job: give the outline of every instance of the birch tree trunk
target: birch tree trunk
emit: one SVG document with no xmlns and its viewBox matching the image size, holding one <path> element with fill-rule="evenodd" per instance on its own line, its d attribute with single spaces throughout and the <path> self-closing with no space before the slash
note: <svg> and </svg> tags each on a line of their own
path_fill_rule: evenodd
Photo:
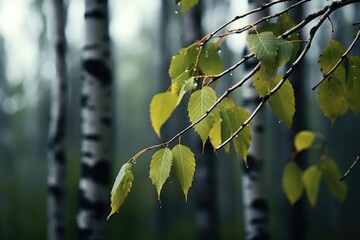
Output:
<svg viewBox="0 0 360 240">
<path fill-rule="evenodd" d="M 252 121 L 252 142 L 249 149 L 247 158 L 249 167 L 247 168 L 244 167 L 242 178 L 243 203 L 244 219 L 245 239 L 250 240 L 258 239 L 265 240 L 270 238 L 268 227 L 269 217 L 269 206 L 266 194 L 266 190 L 265 155 L 265 114 L 263 108 Z M 243 99 L 245 108 L 252 113 L 260 101 L 258 94 L 252 86 L 252 82 L 247 81 L 242 90 Z M 264 2 L 259 0 L 248 0 L 249 10 L 250 10 L 260 6 Z M 245 70 L 249 71 L 255 66 L 255 62 L 250 60 L 245 63 Z M 259 19 L 259 14 L 253 14 L 249 20 L 249 22 L 253 22 L 254 18 Z"/>
<path fill-rule="evenodd" d="M 112 79 L 109 64 L 110 54 L 109 49 L 110 45 L 108 27 L 108 1 L 85 0 L 85 45 L 83 51 L 83 67 L 81 101 L 81 130 L 82 134 L 81 153 L 81 169 L 80 184 L 79 188 L 80 192 L 80 204 L 77 219 L 78 239 L 104 239 L 105 227 L 105 221 L 109 208 L 109 194 L 108 187 L 110 150 L 111 102 L 110 104 Z"/>
<path fill-rule="evenodd" d="M 65 21 L 65 14 L 63 2 L 62 0 L 53 0 L 50 4 L 51 9 L 50 16 L 52 20 L 51 30 L 53 39 L 52 40 L 56 69 L 56 74 L 51 84 L 51 109 L 48 142 L 48 175 L 47 179 L 48 183 L 48 214 L 48 239 L 55 240 L 65 239 L 64 214 L 65 212 L 64 201 L 65 172 L 66 162 L 64 142 L 65 122 L 66 108 L 66 90 L 67 86 L 66 81 L 66 65 L 65 61 L 66 43 L 64 31 Z"/>
</svg>

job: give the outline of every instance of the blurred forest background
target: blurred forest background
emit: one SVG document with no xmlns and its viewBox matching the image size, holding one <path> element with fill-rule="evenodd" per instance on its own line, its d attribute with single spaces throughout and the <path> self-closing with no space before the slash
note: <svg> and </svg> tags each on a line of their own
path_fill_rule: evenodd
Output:
<svg viewBox="0 0 360 240">
<path fill-rule="evenodd" d="M 54 79 L 55 67 L 50 41 L 48 0 L 1 0 L 0 5 L 0 239 L 45 239 L 47 226 L 46 211 L 47 137 L 50 106 L 50 82 Z M 166 90 L 170 83 L 167 72 L 171 57 L 182 47 L 186 46 L 235 16 L 247 11 L 247 1 L 231 0 L 202 0 L 200 5 L 182 16 L 179 7 L 169 0 L 125 1 L 109 0 L 111 49 L 114 83 L 113 112 L 115 120 L 114 155 L 111 165 L 113 181 L 121 165 L 141 149 L 159 142 L 151 127 L 149 115 L 149 105 L 153 95 Z M 333 126 L 323 116 L 318 107 L 317 94 L 310 88 L 322 78 L 317 62 L 317 57 L 330 38 L 329 24 L 325 24 L 317 36 L 311 51 L 296 74 L 298 79 L 289 79 L 301 89 L 297 98 L 297 121 L 302 123 L 290 130 L 276 120 L 268 108 L 266 112 L 267 122 L 266 142 L 267 166 L 267 186 L 270 204 L 270 231 L 273 239 L 294 239 L 300 234 L 305 239 L 360 239 L 360 194 L 358 186 L 360 182 L 360 168 L 356 168 L 346 180 L 348 187 L 347 198 L 343 204 L 339 203 L 321 183 L 317 205 L 312 209 L 304 197 L 294 206 L 290 205 L 283 192 L 281 183 L 283 167 L 290 160 L 293 149 L 292 139 L 296 132 L 303 129 L 321 132 L 327 139 L 331 155 L 344 173 L 359 153 L 360 118 L 350 113 L 338 118 Z M 221 152 L 216 159 L 209 160 L 202 153 L 198 142 L 196 157 L 198 169 L 186 204 L 178 183 L 167 182 L 162 193 L 162 205 L 157 201 L 156 192 L 148 176 L 151 153 L 141 156 L 133 170 L 135 177 L 132 189 L 121 210 L 108 221 L 107 239 L 199 239 L 199 229 L 206 229 L 221 239 L 243 239 L 243 224 L 241 186 L 241 170 L 244 163 L 237 157 L 228 157 Z M 66 26 L 68 79 L 69 86 L 66 136 L 67 156 L 66 223 L 68 240 L 74 236 L 80 162 L 80 126 L 79 121 L 80 95 L 81 56 L 84 39 L 84 0 L 67 0 L 66 4 L 67 16 Z M 348 47 L 356 30 L 351 23 L 359 21 L 360 5 L 354 4 L 331 15 L 335 25 L 335 38 Z M 220 49 L 227 68 L 243 53 L 245 37 L 232 37 Z M 188 124 L 185 111 L 178 110 L 165 127 L 162 135 L 164 141 Z M 289 14 L 295 19 L 299 19 L 311 10 L 318 8 L 326 1 L 312 1 Z M 205 196 L 201 193 L 204 187 L 208 188 L 210 204 L 206 204 L 211 215 L 198 214 Z M 216 89 L 223 90 L 239 79 L 243 72 L 237 71 Z M 302 159 L 304 165 L 317 162 L 320 152 L 313 151 Z M 204 186 L 201 179 L 203 165 L 212 177 Z M 211 218 L 209 226 L 199 226 L 204 216 Z M 186 141 L 198 140 L 198 136 L 191 133 L 186 135 Z M 356 44 L 352 55 L 360 55 L 360 45 Z M 238 92 L 231 97 L 241 97 Z"/>
</svg>

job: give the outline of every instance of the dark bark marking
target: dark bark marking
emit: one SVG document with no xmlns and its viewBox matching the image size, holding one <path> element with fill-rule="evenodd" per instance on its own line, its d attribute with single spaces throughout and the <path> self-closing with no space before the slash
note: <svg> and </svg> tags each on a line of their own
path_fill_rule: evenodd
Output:
<svg viewBox="0 0 360 240">
<path fill-rule="evenodd" d="M 265 224 L 269 221 L 265 218 L 253 218 L 255 219 L 251 219 L 251 221 L 250 221 L 252 225 L 260 225 Z"/>
<path fill-rule="evenodd" d="M 246 109 L 246 107 L 249 107 L 260 104 L 261 100 L 258 96 L 255 96 L 251 98 L 247 98 L 243 101 L 243 105 Z"/>
<path fill-rule="evenodd" d="M 48 192 L 53 196 L 54 196 L 55 199 L 62 199 L 63 195 L 63 189 L 56 185 L 49 185 L 48 188 Z"/>
<path fill-rule="evenodd" d="M 86 71 L 93 76 L 104 86 L 109 86 L 111 83 L 111 73 L 109 67 L 106 66 L 105 62 L 99 59 L 90 59 L 88 60 L 84 60 L 84 63 L 83 61 L 85 71 Z"/>
<path fill-rule="evenodd" d="M 85 16 L 84 14 L 85 19 L 93 18 L 95 19 L 102 20 L 106 21 L 107 19 L 107 14 L 105 12 L 98 9 L 94 9 L 96 10 L 92 10 L 85 12 Z"/>
<path fill-rule="evenodd" d="M 82 95 L 81 98 L 81 106 L 84 107 L 88 106 L 89 102 L 89 98 L 90 99 L 88 95 Z"/>
<path fill-rule="evenodd" d="M 100 141 L 101 138 L 100 135 L 96 134 L 83 134 L 82 138 L 86 140 L 93 141 Z"/>
<path fill-rule="evenodd" d="M 108 209 L 107 203 L 99 202 L 92 202 L 84 196 L 83 191 L 80 190 L 80 208 L 85 211 L 88 210 L 92 213 L 93 213 L 92 217 L 97 220 L 103 220 L 107 213 Z"/>
<path fill-rule="evenodd" d="M 107 125 L 105 126 L 110 126 L 112 122 L 110 117 L 102 117 L 100 120 L 102 124 Z"/>
<path fill-rule="evenodd" d="M 82 156 L 85 157 L 89 158 L 93 158 L 93 153 L 89 152 L 82 152 Z"/>
<path fill-rule="evenodd" d="M 248 155 L 247 158 L 248 167 L 247 168 L 244 164 L 243 166 L 243 170 L 245 174 L 248 174 L 261 172 L 263 164 L 262 162 L 258 160 L 252 155 Z"/>
<path fill-rule="evenodd" d="M 58 58 L 65 58 L 66 46 L 66 45 L 64 41 L 57 41 L 55 44 L 55 53 L 57 57 L 58 55 Z"/>
<path fill-rule="evenodd" d="M 259 198 L 257 199 L 256 199 L 251 203 L 250 207 L 259 211 L 260 212 L 265 213 L 263 214 L 268 215 L 269 211 L 269 207 L 267 201 L 265 199 Z"/>
<path fill-rule="evenodd" d="M 93 181 L 99 184 L 106 186 L 108 182 L 109 176 L 109 166 L 108 162 L 103 160 L 98 162 L 93 166 L 89 166 L 89 165 L 83 163 L 82 166 L 82 177 L 91 179 Z"/>
<path fill-rule="evenodd" d="M 261 134 L 265 132 L 265 130 L 264 126 L 260 125 L 255 126 L 253 127 L 254 131 Z"/>
</svg>

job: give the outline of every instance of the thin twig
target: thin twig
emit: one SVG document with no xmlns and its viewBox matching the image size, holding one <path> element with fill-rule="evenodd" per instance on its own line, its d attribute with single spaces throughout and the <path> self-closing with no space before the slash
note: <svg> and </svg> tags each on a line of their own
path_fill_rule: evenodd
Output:
<svg viewBox="0 0 360 240">
<path fill-rule="evenodd" d="M 208 35 L 208 39 L 207 37 L 203 42 L 198 45 L 200 46 L 205 45 L 210 39 L 214 37 L 214 35 L 232 23 L 240 19 L 257 12 L 261 11 L 279 3 L 286 2 L 286 0 L 278 0 L 276 1 L 264 4 L 261 6 L 245 13 L 246 14 L 236 16 L 231 20 L 225 23 L 221 26 Z M 310 0 L 305 0 L 308 1 Z"/>
<path fill-rule="evenodd" d="M 359 154 L 348 170 L 346 172 L 340 179 L 340 181 L 343 181 L 353 169 L 360 158 L 360 154 Z"/>
<path fill-rule="evenodd" d="M 321 81 L 312 88 L 312 90 L 314 90 L 322 84 L 337 68 L 346 57 L 352 49 L 353 48 L 355 44 L 358 40 L 360 36 L 360 29 L 355 36 L 353 41 L 352 42 L 349 46 L 348 48 L 340 58 L 338 61 L 330 71 L 325 75 Z"/>
<path fill-rule="evenodd" d="M 220 38 L 225 37 L 231 34 L 239 34 L 247 30 L 256 26 L 262 22 L 267 21 L 273 18 L 277 17 L 290 10 L 306 2 L 310 1 L 312 0 L 303 0 L 294 4 L 275 14 L 264 17 L 255 22 L 251 24 L 249 24 L 242 28 L 233 30 L 229 30 L 229 32 L 221 35 L 215 36 L 213 37 L 218 37 Z M 319 13 L 316 17 L 322 15 Z M 314 16 L 311 20 L 307 21 L 309 22 L 313 19 L 315 18 Z M 297 30 L 295 30 L 291 32 L 295 32 Z M 288 35 L 292 34 L 290 33 L 286 34 Z"/>
</svg>

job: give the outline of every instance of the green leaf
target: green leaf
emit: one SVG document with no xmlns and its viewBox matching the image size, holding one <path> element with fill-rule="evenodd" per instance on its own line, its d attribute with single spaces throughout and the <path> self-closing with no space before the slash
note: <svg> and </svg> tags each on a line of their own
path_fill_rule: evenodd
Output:
<svg viewBox="0 0 360 240">
<path fill-rule="evenodd" d="M 215 42 L 210 42 L 212 43 L 209 43 L 206 49 L 201 53 L 199 61 L 199 66 L 204 75 L 215 75 L 221 73 L 223 70 L 223 62 L 218 53 L 219 47 Z"/>
<path fill-rule="evenodd" d="M 282 122 L 289 128 L 291 128 L 292 123 L 294 114 L 295 112 L 295 100 L 293 88 L 289 80 L 286 80 L 278 91 L 271 96 L 269 100 L 269 104 L 273 112 L 281 122 Z M 282 75 L 277 75 L 276 79 L 275 80 L 274 86 L 282 79 Z"/>
<path fill-rule="evenodd" d="M 189 9 L 197 4 L 198 4 L 199 0 L 181 0 L 180 3 L 181 1 L 182 9 L 182 13 L 186 13 Z"/>
<path fill-rule="evenodd" d="M 125 199 L 130 191 L 134 177 L 130 167 L 133 166 L 129 163 L 125 163 L 120 169 L 113 186 L 112 188 L 111 195 L 111 211 L 107 218 L 108 219 L 109 219 L 111 215 L 118 211 L 118 210 L 123 203 Z"/>
<path fill-rule="evenodd" d="M 292 28 L 296 25 L 295 21 L 287 14 L 289 13 L 285 13 L 281 15 L 280 15 L 276 23 L 276 31 L 273 33 L 277 36 L 281 35 L 283 33 Z M 293 62 L 296 58 L 299 52 L 301 46 L 298 40 L 300 39 L 299 36 L 298 32 L 295 32 L 286 39 L 286 40 L 293 41 L 293 46 L 291 58 L 288 60 L 291 62 Z"/>
<path fill-rule="evenodd" d="M 313 165 L 306 169 L 304 173 L 302 178 L 309 203 L 313 207 L 316 205 L 319 187 L 320 182 L 321 178 L 321 172 L 318 168 L 317 166 Z"/>
<path fill-rule="evenodd" d="M 214 125 L 212 129 L 210 130 L 209 135 L 210 143 L 212 144 L 213 148 L 216 148 L 218 146 L 222 143 L 221 132 L 221 120 L 220 118 L 216 118 L 214 122 Z"/>
<path fill-rule="evenodd" d="M 179 54 L 172 57 L 169 70 L 169 75 L 173 82 L 178 76 L 186 71 L 193 71 L 192 67 L 193 68 L 199 51 L 199 47 L 195 44 L 187 48 L 183 48 L 179 50 Z"/>
<path fill-rule="evenodd" d="M 186 202 L 187 200 L 188 191 L 191 186 L 193 180 L 195 169 L 195 160 L 194 155 L 190 149 L 184 145 L 178 144 L 172 149 L 173 157 L 173 172 L 182 189 L 184 193 L 185 199 Z"/>
<path fill-rule="evenodd" d="M 191 78 L 190 76 L 190 72 L 189 70 L 185 70 L 184 72 L 179 75 L 173 81 L 172 79 L 171 89 L 171 93 L 174 94 L 179 95 L 180 91 L 183 86 L 183 84 Z"/>
<path fill-rule="evenodd" d="M 263 62 L 261 62 L 260 69 L 254 74 L 253 79 L 253 85 L 258 93 L 260 97 L 264 97 L 270 93 L 271 89 L 274 85 L 274 81 L 277 73 L 277 68 L 273 66 Z"/>
<path fill-rule="evenodd" d="M 231 107 L 235 107 L 235 104 L 231 98 L 226 97 L 219 103 L 218 108 L 218 110 L 220 114 L 220 117 L 216 118 L 215 119 L 214 127 L 211 130 L 209 135 L 210 141 L 214 148 L 218 147 L 222 142 L 222 139 L 225 139 L 225 136 L 222 137 L 222 134 L 230 132 L 229 128 L 225 128 L 231 124 L 227 124 L 224 127 L 223 122 L 228 120 L 226 117 L 227 111 L 226 109 Z M 224 146 L 224 148 L 225 152 L 229 153 L 229 146 L 228 144 Z"/>
<path fill-rule="evenodd" d="M 318 93 L 318 99 L 320 107 L 323 113 L 326 117 L 330 119 L 331 123 L 333 124 L 338 116 L 343 115 L 347 111 L 348 107 L 346 102 L 346 98 L 344 92 L 343 85 L 339 79 L 334 77 L 330 77 L 322 83 L 319 88 Z"/>
<path fill-rule="evenodd" d="M 330 42 L 325 48 L 319 56 L 318 60 L 320 65 L 320 69 L 323 74 L 324 75 L 325 75 L 334 67 L 341 57 L 342 55 L 346 50 L 346 49 L 340 42 L 333 40 L 330 41 Z M 339 79 L 344 79 L 345 75 L 345 73 L 344 60 L 330 76 Z"/>
<path fill-rule="evenodd" d="M 163 186 L 163 185 L 169 176 L 171 168 L 172 161 L 173 159 L 173 155 L 171 150 L 167 148 L 165 148 L 158 150 L 152 157 L 150 167 L 150 177 L 157 190 L 158 199 L 160 199 L 160 193 Z"/>
<path fill-rule="evenodd" d="M 226 127 L 231 130 L 230 131 L 229 137 L 236 132 L 244 122 L 248 119 L 250 115 L 248 111 L 246 109 L 239 107 L 233 107 L 227 109 L 228 122 L 229 126 Z M 248 125 L 232 140 L 236 152 L 240 154 L 242 157 L 244 161 L 246 166 L 247 166 L 247 157 L 248 151 L 251 141 L 251 132 L 250 125 Z M 224 125 L 228 124 L 223 121 Z M 227 139 L 223 139 L 224 142 Z"/>
<path fill-rule="evenodd" d="M 189 116 L 191 123 L 193 123 L 202 117 L 208 110 L 216 101 L 217 97 L 215 91 L 210 87 L 203 87 L 202 89 L 194 92 L 191 96 L 189 101 L 188 108 Z M 194 126 L 195 130 L 199 135 L 202 140 L 203 144 L 204 145 L 215 122 L 215 115 L 214 110 L 204 119 Z"/>
<path fill-rule="evenodd" d="M 321 157 L 319 166 L 322 173 L 323 179 L 325 183 L 333 195 L 341 202 L 345 200 L 347 192 L 347 186 L 345 182 L 338 180 L 341 178 L 341 174 L 337 166 L 335 161 L 326 157 L 327 156 L 322 156 L 324 157 Z"/>
<path fill-rule="evenodd" d="M 316 135 L 314 132 L 308 131 L 301 131 L 297 133 L 295 137 L 294 144 L 296 151 L 299 152 L 307 149 L 311 147 L 313 144 L 315 140 Z"/>
<path fill-rule="evenodd" d="M 181 101 L 184 95 L 188 92 L 189 92 L 195 88 L 196 88 L 197 84 L 194 80 L 194 78 L 192 77 L 187 80 L 183 82 L 181 89 L 179 92 L 178 100 L 177 101 L 176 105 L 178 105 Z"/>
<path fill-rule="evenodd" d="M 304 187 L 302 179 L 302 171 L 297 164 L 293 161 L 291 161 L 285 166 L 283 174 L 282 183 L 283 189 L 290 203 L 293 204 L 302 196 L 303 191 Z"/>
<path fill-rule="evenodd" d="M 150 117 L 153 129 L 160 138 L 160 130 L 162 126 L 167 120 L 169 118 L 176 107 L 178 98 L 178 96 L 173 94 L 170 92 L 166 92 L 164 93 L 160 93 L 155 95 L 152 100 L 150 104 Z"/>
<path fill-rule="evenodd" d="M 278 67 L 279 67 L 288 63 L 292 56 L 293 50 L 293 43 L 289 41 L 281 39 L 279 39 L 279 46 L 276 60 L 277 66 Z"/>
<path fill-rule="evenodd" d="M 348 59 L 349 59 L 348 63 L 346 67 L 346 71 L 345 92 L 345 96 L 347 103 L 349 107 L 355 114 L 360 112 L 360 99 L 359 95 L 360 91 L 360 57 L 358 56 L 349 56 Z"/>
<path fill-rule="evenodd" d="M 278 48 L 278 41 L 275 35 L 271 32 L 261 32 L 263 33 L 256 34 L 252 34 L 248 35 L 247 40 L 248 45 L 250 49 L 256 56 L 260 61 L 268 63 L 272 63 L 275 62 L 277 54 Z"/>
<path fill-rule="evenodd" d="M 225 141 L 226 140 L 231 136 L 233 132 L 231 120 L 228 113 L 228 109 L 234 107 L 235 107 L 235 103 L 230 99 L 228 98 L 224 98 L 219 105 L 220 115 L 221 131 L 221 142 Z M 230 151 L 230 144 L 226 144 L 223 148 L 226 153 L 229 153 Z"/>
</svg>

